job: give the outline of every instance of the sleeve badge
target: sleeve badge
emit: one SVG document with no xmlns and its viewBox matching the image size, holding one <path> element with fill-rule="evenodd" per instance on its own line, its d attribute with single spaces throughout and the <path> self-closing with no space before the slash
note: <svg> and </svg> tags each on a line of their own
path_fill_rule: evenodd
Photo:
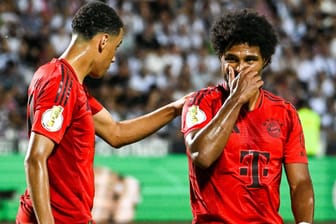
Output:
<svg viewBox="0 0 336 224">
<path fill-rule="evenodd" d="M 63 107 L 59 106 L 53 106 L 52 108 L 45 111 L 42 116 L 42 126 L 47 130 L 51 132 L 55 132 L 59 130 L 62 126 L 63 121 L 63 117 L 62 113 L 63 111 Z"/>
<path fill-rule="evenodd" d="M 200 106 L 194 105 L 189 108 L 186 116 L 186 124 L 187 128 L 189 128 L 193 126 L 201 123 L 205 121 L 206 120 L 206 116 L 204 112 L 198 107 Z"/>
</svg>

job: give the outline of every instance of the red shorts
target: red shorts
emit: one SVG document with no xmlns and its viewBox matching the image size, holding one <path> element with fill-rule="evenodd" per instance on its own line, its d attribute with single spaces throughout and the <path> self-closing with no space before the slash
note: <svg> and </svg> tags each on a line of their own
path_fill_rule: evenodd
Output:
<svg viewBox="0 0 336 224">
<path fill-rule="evenodd" d="M 16 218 L 16 224 L 38 224 L 37 220 L 36 219 L 32 204 L 29 198 L 29 196 L 26 191 L 25 194 L 20 197 L 20 204 L 18 210 L 18 212 Z M 93 220 L 89 220 L 88 222 L 82 223 L 85 224 L 95 224 L 95 221 Z"/>
<path fill-rule="evenodd" d="M 16 224 L 36 224 L 38 223 L 35 216 L 33 209 L 32 204 L 26 202 L 25 197 L 27 197 L 26 193 L 25 195 L 20 196 L 20 203 L 16 219 Z"/>
</svg>

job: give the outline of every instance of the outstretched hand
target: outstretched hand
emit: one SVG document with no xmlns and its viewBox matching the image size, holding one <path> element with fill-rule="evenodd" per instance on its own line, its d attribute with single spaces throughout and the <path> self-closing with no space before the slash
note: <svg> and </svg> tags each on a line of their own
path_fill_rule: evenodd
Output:
<svg viewBox="0 0 336 224">
<path fill-rule="evenodd" d="M 173 102 L 172 103 L 173 107 L 174 105 L 175 111 L 175 116 L 180 116 L 182 112 L 182 110 L 184 105 L 194 92 L 190 92 L 192 93 L 189 93 L 185 95 L 181 98 Z"/>
</svg>

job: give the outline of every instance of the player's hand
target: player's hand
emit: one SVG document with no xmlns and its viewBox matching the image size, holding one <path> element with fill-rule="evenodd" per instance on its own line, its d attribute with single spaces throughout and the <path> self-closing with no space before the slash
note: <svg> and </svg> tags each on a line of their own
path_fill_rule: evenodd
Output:
<svg viewBox="0 0 336 224">
<path fill-rule="evenodd" d="M 239 103 L 244 104 L 248 102 L 250 98 L 256 94 L 259 90 L 259 89 L 264 83 L 262 79 L 261 78 L 260 72 L 256 69 L 255 70 L 255 66 L 247 66 L 238 71 L 234 70 L 229 64 L 225 67 L 228 79 L 228 84 L 230 91 L 230 96 L 235 97 L 236 97 Z"/>
<path fill-rule="evenodd" d="M 185 103 L 194 92 L 193 92 L 186 94 L 186 95 L 179 99 L 171 103 L 175 109 L 175 116 L 180 116 L 182 112 L 183 107 Z"/>
</svg>

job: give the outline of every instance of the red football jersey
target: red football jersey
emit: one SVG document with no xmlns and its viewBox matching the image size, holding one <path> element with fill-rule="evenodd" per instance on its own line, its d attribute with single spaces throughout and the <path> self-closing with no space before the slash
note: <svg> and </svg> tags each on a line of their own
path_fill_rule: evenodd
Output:
<svg viewBox="0 0 336 224">
<path fill-rule="evenodd" d="M 92 219 L 91 214 L 91 210 L 93 205 L 94 189 L 94 180 L 93 165 L 95 136 L 94 125 L 92 115 L 102 109 L 102 105 L 97 102 L 93 97 L 89 95 L 84 86 L 79 82 L 75 73 L 71 66 L 64 59 L 53 59 L 51 62 L 40 67 L 34 75 L 28 90 L 28 99 L 27 112 L 29 133 L 32 131 L 43 135 L 51 139 L 55 142 L 55 147 L 47 162 L 50 190 L 50 196 L 52 211 L 56 223 L 87 223 Z M 29 213 L 33 211 L 28 191 L 26 190 L 25 195 L 21 197 L 22 210 Z M 33 218 L 35 214 L 26 214 L 26 216 Z"/>
<path fill-rule="evenodd" d="M 307 163 L 307 159 L 302 129 L 296 110 L 291 104 L 265 90 L 261 90 L 257 108 L 252 111 L 241 110 L 240 114 L 222 154 L 210 168 L 206 169 L 199 168 L 193 164 L 189 152 L 187 151 L 189 165 L 190 197 L 194 223 L 282 223 L 284 222 L 279 214 L 279 190 L 283 163 Z M 182 131 L 186 137 L 190 131 L 204 127 L 215 115 L 229 94 L 222 85 L 197 91 L 189 102 L 185 104 L 182 114 Z"/>
</svg>

